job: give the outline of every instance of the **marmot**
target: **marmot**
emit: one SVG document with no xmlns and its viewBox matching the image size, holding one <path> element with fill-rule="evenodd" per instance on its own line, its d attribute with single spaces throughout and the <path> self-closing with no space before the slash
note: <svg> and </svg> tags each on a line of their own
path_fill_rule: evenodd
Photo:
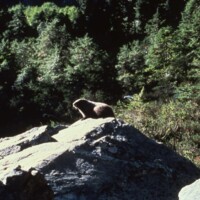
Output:
<svg viewBox="0 0 200 200">
<path fill-rule="evenodd" d="M 81 114 L 83 118 L 81 119 L 92 118 L 102 118 L 111 117 L 115 117 L 114 113 L 112 109 L 108 104 L 104 103 L 91 101 L 86 99 L 78 99 L 73 103 L 73 107 L 78 110 Z"/>
</svg>

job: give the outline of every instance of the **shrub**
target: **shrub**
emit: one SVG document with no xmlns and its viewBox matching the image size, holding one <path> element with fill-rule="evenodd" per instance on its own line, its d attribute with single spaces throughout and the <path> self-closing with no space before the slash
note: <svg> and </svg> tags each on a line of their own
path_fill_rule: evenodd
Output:
<svg viewBox="0 0 200 200">
<path fill-rule="evenodd" d="M 163 143 L 172 148 L 182 155 L 185 156 L 200 165 L 195 158 L 200 155 L 200 145 L 199 141 L 200 135 L 200 126 L 199 122 L 200 118 L 200 110 L 199 106 L 196 102 L 190 101 L 185 102 L 178 100 L 172 99 L 164 103 L 160 101 L 145 102 L 143 98 L 143 89 L 139 94 L 133 95 L 133 98 L 127 102 L 119 102 L 115 109 L 116 115 L 120 118 L 133 125 L 143 133 L 152 138 L 158 141 Z"/>
</svg>

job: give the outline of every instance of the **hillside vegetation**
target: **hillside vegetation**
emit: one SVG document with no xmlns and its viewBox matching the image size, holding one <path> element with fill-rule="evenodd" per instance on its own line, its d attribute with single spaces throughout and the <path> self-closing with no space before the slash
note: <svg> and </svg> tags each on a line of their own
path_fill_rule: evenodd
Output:
<svg viewBox="0 0 200 200">
<path fill-rule="evenodd" d="M 117 116 L 132 124 L 144 133 L 157 140 L 166 144 L 198 164 L 200 163 L 200 60 L 200 0 L 194 0 L 137 0 L 106 0 L 98 1 L 86 0 L 80 1 L 70 1 L 74 6 L 65 5 L 62 1 L 62 7 L 50 2 L 36 5 L 19 4 L 0 7 L 0 14 L 0 108 L 1 112 L 0 131 L 1 136 L 13 134 L 36 125 L 47 123 L 54 125 L 58 123 L 70 123 L 76 120 L 78 116 L 72 109 L 72 102 L 76 99 L 82 97 L 97 101 L 103 101 L 113 105 Z M 124 99 L 127 94 L 129 98 Z"/>
</svg>

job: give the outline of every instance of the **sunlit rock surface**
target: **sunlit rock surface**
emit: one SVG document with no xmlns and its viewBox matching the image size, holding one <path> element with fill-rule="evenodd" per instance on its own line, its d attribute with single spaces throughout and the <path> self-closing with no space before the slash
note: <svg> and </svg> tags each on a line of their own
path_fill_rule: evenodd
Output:
<svg viewBox="0 0 200 200">
<path fill-rule="evenodd" d="M 182 188 L 179 194 L 179 200 L 200 200 L 200 179 L 197 180 L 193 183 Z"/>
</svg>

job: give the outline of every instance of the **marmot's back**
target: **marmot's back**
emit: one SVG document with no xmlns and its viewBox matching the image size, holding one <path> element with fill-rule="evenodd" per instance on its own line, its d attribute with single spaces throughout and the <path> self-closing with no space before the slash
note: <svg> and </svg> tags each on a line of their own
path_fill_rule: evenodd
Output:
<svg viewBox="0 0 200 200">
<path fill-rule="evenodd" d="M 101 103 L 97 104 L 94 108 L 95 109 L 93 109 L 97 116 L 97 118 L 102 118 L 111 117 L 115 117 L 114 113 L 112 109 L 109 105 L 102 103 L 102 104 Z"/>
</svg>

